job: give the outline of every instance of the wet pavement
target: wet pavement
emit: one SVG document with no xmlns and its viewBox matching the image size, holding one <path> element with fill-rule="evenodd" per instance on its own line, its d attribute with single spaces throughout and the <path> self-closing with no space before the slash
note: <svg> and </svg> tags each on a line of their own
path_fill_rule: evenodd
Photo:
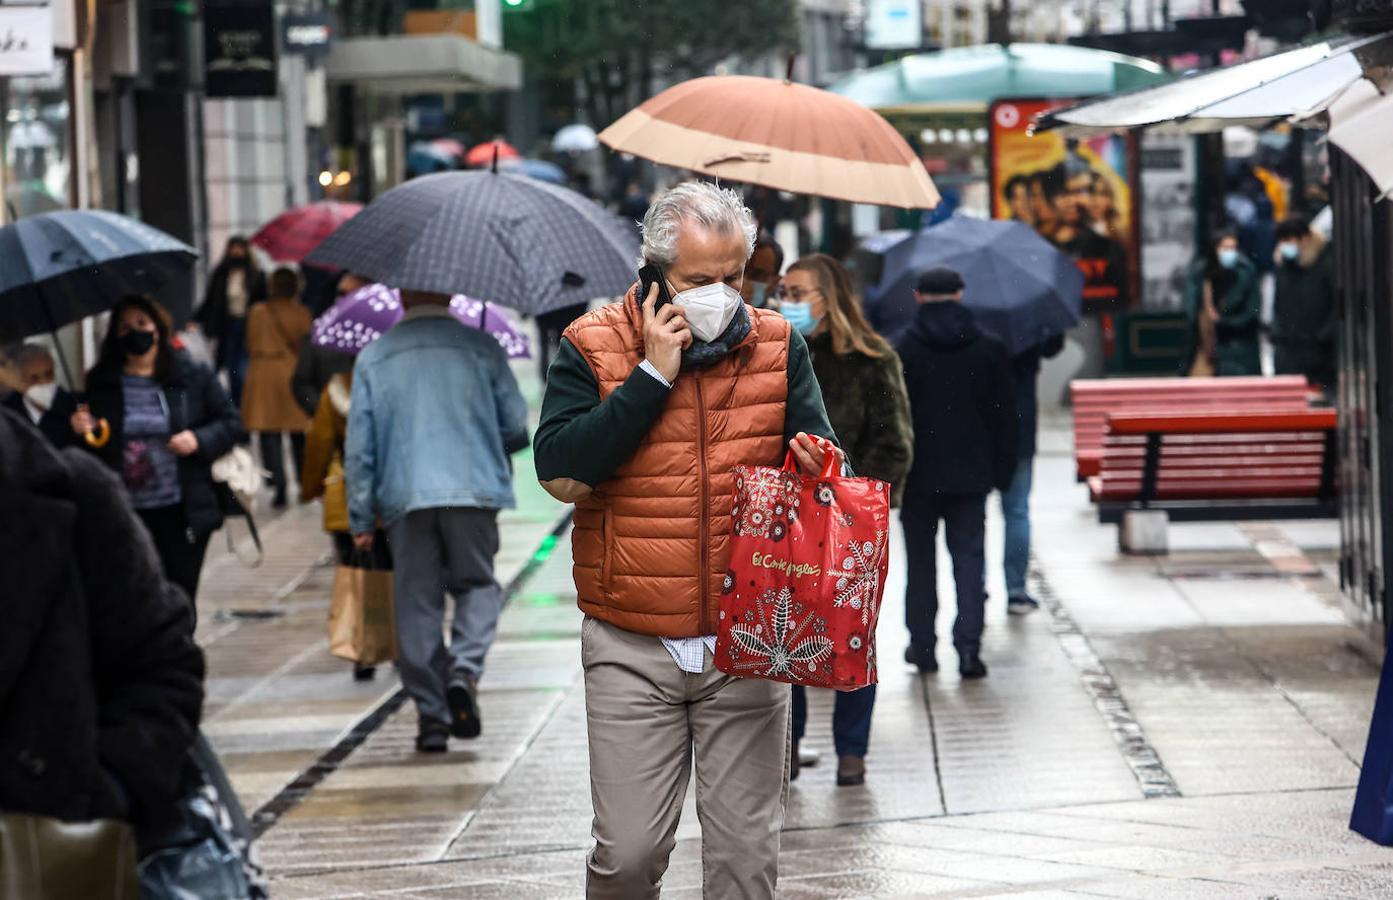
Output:
<svg viewBox="0 0 1393 900">
<path fill-rule="evenodd" d="M 836 788 L 830 730 L 831 695 L 812 690 L 807 745 L 824 755 L 792 785 L 781 859 L 781 898 L 865 897 L 1368 898 L 1393 896 L 1393 853 L 1350 834 L 1346 825 L 1373 698 L 1379 651 L 1345 620 L 1331 576 L 1339 534 L 1333 522 L 1174 526 L 1167 558 L 1122 558 L 1113 528 L 1098 525 L 1071 474 L 1066 429 L 1046 429 L 1036 470 L 1034 584 L 1046 608 L 1029 618 L 1006 617 L 999 565 L 990 572 L 991 601 L 983 652 L 992 672 L 983 682 L 961 682 L 951 648 L 940 649 L 941 674 L 922 677 L 898 661 L 902 646 L 903 546 L 895 544 L 879 639 L 884 659 L 864 788 Z M 550 537 L 566 510 L 537 489 L 526 457 L 519 459 L 520 510 L 505 516 L 500 581 L 526 573 L 505 612 L 480 690 L 484 735 L 435 758 L 414 754 L 415 717 L 409 705 L 393 707 L 398 685 L 388 667 L 372 683 L 357 683 L 323 645 L 332 569 L 316 506 L 293 509 L 266 526 L 267 560 L 250 570 L 216 544 L 203 582 L 199 633 L 211 661 L 206 726 L 250 812 L 261 810 L 260 852 L 278 898 L 570 898 L 582 896 L 590 815 L 577 612 L 570 582 L 568 540 Z M 700 897 L 700 834 L 690 796 L 663 897 Z M 1000 526 L 994 511 L 988 538 L 999 561 Z M 319 762 L 308 789 L 284 789 Z"/>
</svg>

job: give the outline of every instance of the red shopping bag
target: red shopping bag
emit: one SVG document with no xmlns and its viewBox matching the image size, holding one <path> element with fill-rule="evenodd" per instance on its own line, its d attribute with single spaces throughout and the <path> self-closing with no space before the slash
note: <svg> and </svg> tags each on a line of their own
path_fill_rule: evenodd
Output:
<svg viewBox="0 0 1393 900">
<path fill-rule="evenodd" d="M 888 567 L 889 485 L 876 479 L 833 476 L 834 455 L 828 454 L 828 466 L 817 479 L 799 475 L 790 452 L 783 468 L 737 466 L 730 567 L 723 585 L 715 655 L 716 667 L 731 675 L 768 679 L 813 687 L 854 690 L 877 682 L 874 637 Z"/>
</svg>

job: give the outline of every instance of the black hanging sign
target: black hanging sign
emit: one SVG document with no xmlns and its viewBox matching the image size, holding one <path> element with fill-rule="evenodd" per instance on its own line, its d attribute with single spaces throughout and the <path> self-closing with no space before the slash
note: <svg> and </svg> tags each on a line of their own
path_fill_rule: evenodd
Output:
<svg viewBox="0 0 1393 900">
<path fill-rule="evenodd" d="M 278 92 L 275 13 L 271 0 L 210 0 L 204 3 L 205 92 L 207 97 L 261 97 L 276 96 Z"/>
</svg>

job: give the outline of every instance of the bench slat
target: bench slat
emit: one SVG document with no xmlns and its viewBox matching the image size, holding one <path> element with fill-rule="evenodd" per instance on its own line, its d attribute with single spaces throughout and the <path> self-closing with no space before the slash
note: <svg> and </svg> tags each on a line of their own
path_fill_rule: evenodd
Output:
<svg viewBox="0 0 1393 900">
<path fill-rule="evenodd" d="M 1162 433 L 1168 434 L 1263 433 L 1269 432 L 1324 431 L 1336 428 L 1336 412 L 1333 408 L 1280 411 L 1173 412 L 1164 414 L 1144 413 L 1123 413 L 1110 416 L 1108 420 L 1109 433 L 1114 435 Z"/>
<path fill-rule="evenodd" d="M 1099 449 L 1105 439 L 1108 415 L 1126 413 L 1166 413 L 1174 411 L 1178 404 L 1189 410 L 1237 410 L 1253 408 L 1288 411 L 1307 409 L 1310 388 L 1302 376 L 1247 376 L 1217 378 L 1145 378 L 1077 380 L 1071 383 L 1076 470 L 1081 480 L 1098 472 Z"/>
</svg>

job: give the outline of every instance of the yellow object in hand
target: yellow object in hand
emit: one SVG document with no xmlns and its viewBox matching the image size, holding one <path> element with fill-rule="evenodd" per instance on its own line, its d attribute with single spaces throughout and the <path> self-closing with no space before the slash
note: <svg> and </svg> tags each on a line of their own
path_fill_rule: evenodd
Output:
<svg viewBox="0 0 1393 900">
<path fill-rule="evenodd" d="M 109 442 L 111 435 L 111 430 L 108 421 L 103 418 L 98 420 L 97 426 L 94 430 L 87 432 L 84 436 L 86 443 L 93 448 L 99 448 L 104 446 Z"/>
</svg>

